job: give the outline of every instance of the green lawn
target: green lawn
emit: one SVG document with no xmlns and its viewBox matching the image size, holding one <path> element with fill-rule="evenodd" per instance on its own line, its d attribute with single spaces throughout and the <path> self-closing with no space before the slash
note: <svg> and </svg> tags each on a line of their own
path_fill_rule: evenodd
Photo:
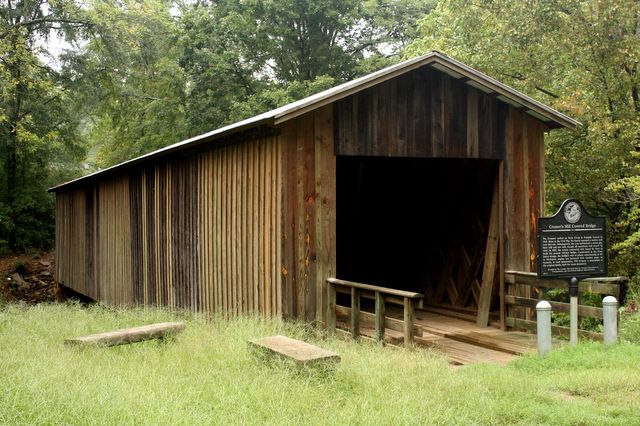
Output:
<svg viewBox="0 0 640 426">
<path fill-rule="evenodd" d="M 516 360 L 505 368 L 483 364 L 453 369 L 437 352 L 382 348 L 366 343 L 355 344 L 342 339 L 325 339 L 312 329 L 275 320 L 267 323 L 253 318 L 207 321 L 200 317 L 146 309 L 116 310 L 98 306 L 86 308 L 68 303 L 27 307 L 15 305 L 0 306 L 0 424 L 397 424 L 640 424 L 640 345 L 622 344 L 606 350 L 599 344 L 587 343 L 557 351 L 543 360 L 533 356 Z M 246 339 L 278 333 L 304 339 L 340 353 L 342 361 L 336 371 L 301 371 L 281 362 L 264 363 L 248 350 Z M 83 348 L 63 346 L 63 338 L 113 329 L 175 319 L 187 320 L 187 330 L 166 342 L 153 341 L 111 348 Z"/>
</svg>

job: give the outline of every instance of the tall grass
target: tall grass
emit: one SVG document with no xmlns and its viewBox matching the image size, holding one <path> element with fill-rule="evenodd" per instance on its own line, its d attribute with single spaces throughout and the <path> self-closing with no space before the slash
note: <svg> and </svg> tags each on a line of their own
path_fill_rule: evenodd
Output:
<svg viewBox="0 0 640 426">
<path fill-rule="evenodd" d="M 526 357 L 504 368 L 484 364 L 453 369 L 440 354 L 428 351 L 385 348 L 333 338 L 324 339 L 320 333 L 302 325 L 244 317 L 232 320 L 212 319 L 154 309 L 111 309 L 99 306 L 87 307 L 71 304 L 28 306 L 6 305 L 0 308 L 0 424 L 438 424 L 541 424 L 638 424 L 640 420 L 640 347 L 626 343 L 606 350 L 599 344 L 586 344 L 554 352 L 546 358 Z M 248 349 L 247 339 L 274 334 L 284 334 L 315 343 L 339 353 L 343 359 L 335 371 L 298 370 L 284 362 L 266 362 Z M 83 348 L 63 346 L 63 338 L 179 318 L 188 322 L 185 332 L 165 342 L 153 341 L 109 348 Z"/>
</svg>

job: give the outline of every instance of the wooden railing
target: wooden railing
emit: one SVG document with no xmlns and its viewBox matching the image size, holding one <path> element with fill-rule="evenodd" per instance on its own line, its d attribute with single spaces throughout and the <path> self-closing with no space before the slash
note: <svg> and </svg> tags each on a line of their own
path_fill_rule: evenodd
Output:
<svg viewBox="0 0 640 426">
<path fill-rule="evenodd" d="M 505 278 L 506 293 L 504 302 L 507 307 L 518 307 L 530 309 L 527 317 L 534 318 L 535 306 L 541 300 L 546 300 L 552 305 L 552 312 L 569 313 L 570 307 L 569 303 L 554 301 L 543 298 L 524 296 L 519 294 L 540 294 L 542 289 L 568 289 L 568 282 L 564 280 L 540 280 L 536 273 L 513 271 L 505 271 Z M 619 303 L 623 302 L 629 278 L 623 277 L 604 277 L 602 278 L 591 278 L 580 281 L 578 290 L 581 294 L 592 293 L 604 296 L 609 295 L 616 297 Z M 523 318 L 508 314 L 505 322 L 507 327 L 519 329 L 536 330 L 536 320 Z M 586 317 L 603 318 L 603 308 L 579 304 L 578 309 L 578 317 Z M 587 330 L 578 329 L 579 336 L 601 341 L 603 334 Z M 552 334 L 569 337 L 569 328 L 553 325 Z M 526 291 L 522 292 L 522 286 L 530 287 Z M 520 287 L 519 291 L 516 286 Z"/>
<path fill-rule="evenodd" d="M 422 307 L 423 295 L 419 293 L 411 292 L 332 278 L 327 278 L 327 327 L 330 332 L 336 329 L 336 311 L 341 309 L 346 312 L 347 307 L 336 305 L 337 292 L 345 293 L 351 295 L 350 324 L 351 335 L 355 340 L 360 334 L 360 319 L 373 317 L 375 325 L 375 338 L 380 343 L 384 342 L 385 334 L 385 328 L 395 329 L 403 332 L 405 346 L 413 345 L 413 337 L 415 332 L 414 319 L 414 312 L 416 307 Z M 386 302 L 403 306 L 404 310 L 403 321 L 385 317 L 385 306 Z M 375 313 L 371 314 L 360 310 L 360 301 L 361 297 L 375 300 Z"/>
</svg>

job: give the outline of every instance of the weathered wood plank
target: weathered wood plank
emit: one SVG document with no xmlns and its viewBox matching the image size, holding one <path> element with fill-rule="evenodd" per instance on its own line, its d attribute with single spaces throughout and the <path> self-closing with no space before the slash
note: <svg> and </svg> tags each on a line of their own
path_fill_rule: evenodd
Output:
<svg viewBox="0 0 640 426">
<path fill-rule="evenodd" d="M 327 287 L 327 305 L 326 322 L 327 328 L 330 333 L 335 329 L 336 325 L 336 290 L 334 285 L 328 282 Z"/>
<path fill-rule="evenodd" d="M 340 363 L 340 356 L 336 353 L 302 341 L 290 338 L 285 336 L 278 335 L 257 339 L 249 340 L 249 346 L 293 361 L 300 366 L 308 366 L 320 364 Z"/>
<path fill-rule="evenodd" d="M 385 314 L 385 306 L 384 295 L 379 292 L 375 292 L 375 335 L 377 342 L 382 343 L 384 342 Z"/>
<path fill-rule="evenodd" d="M 527 320 L 509 317 L 506 320 L 507 326 L 514 328 L 535 331 L 537 327 L 536 321 Z M 578 330 L 578 335 L 581 337 L 593 340 L 600 341 L 603 339 L 603 334 L 582 330 Z M 567 327 L 551 325 L 552 334 L 568 338 L 571 330 Z"/>
<path fill-rule="evenodd" d="M 360 299 L 359 290 L 353 286 L 351 289 L 351 302 L 350 327 L 353 339 L 358 339 L 360 332 L 359 330 L 360 326 Z"/>
<path fill-rule="evenodd" d="M 489 349 L 472 344 L 436 335 L 425 334 L 425 336 L 416 338 L 416 344 L 425 347 L 433 348 L 443 352 L 453 363 L 462 365 L 478 363 L 496 363 L 501 365 L 505 365 L 515 357 L 515 355 L 496 350 Z"/>
<path fill-rule="evenodd" d="M 336 132 L 336 154 L 341 155 L 415 157 L 484 158 L 499 159 L 504 157 L 504 142 L 500 135 L 504 135 L 504 120 L 500 120 L 501 102 L 462 82 L 430 68 L 423 68 L 414 70 L 391 81 L 385 82 L 338 101 L 334 104 L 338 121 Z"/>
<path fill-rule="evenodd" d="M 371 292 L 382 292 L 386 294 L 392 295 L 403 298 L 408 298 L 417 299 L 422 298 L 425 296 L 419 293 L 377 286 L 333 278 L 329 278 L 326 280 L 334 285 L 339 285 L 349 287 L 353 287 L 364 290 L 367 290 Z"/>
<path fill-rule="evenodd" d="M 413 345 L 414 341 L 413 329 L 413 325 L 415 320 L 414 307 L 414 299 L 405 296 L 404 301 L 404 316 L 403 323 L 404 342 L 405 346 L 409 347 Z"/>
<path fill-rule="evenodd" d="M 467 119 L 466 132 L 467 130 L 466 139 L 467 137 L 466 146 L 466 156 L 469 158 L 477 158 L 479 155 L 479 138 L 478 101 L 478 91 L 473 88 L 469 88 L 467 94 Z"/>
<path fill-rule="evenodd" d="M 385 329 L 384 344 L 396 346 L 401 346 L 404 338 L 402 332 L 396 331 L 397 330 Z M 361 325 L 361 329 L 360 340 L 369 340 L 377 343 L 375 339 L 375 328 L 371 325 L 366 323 Z M 336 334 L 350 338 L 350 332 L 348 329 L 348 323 L 340 321 L 337 324 Z"/>
<path fill-rule="evenodd" d="M 527 128 L 528 150 L 528 175 L 529 179 L 528 192 L 528 218 L 527 225 L 529 229 L 529 238 L 527 242 L 529 249 L 529 267 L 531 271 L 536 271 L 537 267 L 537 219 L 544 214 L 543 196 L 544 192 L 544 177 L 541 173 L 542 169 L 541 163 L 544 155 L 544 134 L 540 126 L 539 121 L 527 115 L 525 123 Z"/>
<path fill-rule="evenodd" d="M 532 348 L 520 344 L 516 344 L 485 334 L 480 333 L 470 330 L 466 330 L 453 326 L 448 326 L 444 324 L 436 324 L 438 323 L 427 326 L 421 325 L 425 333 L 429 333 L 440 336 L 490 349 L 517 355 L 519 355 L 531 352 Z"/>
<path fill-rule="evenodd" d="M 506 325 L 505 321 L 506 315 L 506 308 L 504 300 L 505 293 L 505 236 L 504 231 L 505 219 L 504 208 L 505 204 L 504 173 L 504 161 L 500 161 L 498 168 L 499 196 L 499 251 L 498 255 L 499 271 L 499 291 L 500 305 L 499 309 L 500 321 L 500 327 L 504 332 L 506 329 Z"/>
<path fill-rule="evenodd" d="M 74 345 L 84 345 L 88 346 L 93 345 L 112 346 L 133 343 L 158 338 L 163 338 L 177 333 L 185 329 L 185 323 L 181 322 L 166 322 L 118 330 L 79 337 L 65 339 L 65 344 Z"/>
<path fill-rule="evenodd" d="M 497 176 L 495 179 L 488 232 L 485 251 L 483 272 L 479 298 L 478 302 L 477 325 L 485 328 L 488 324 L 490 307 L 492 298 L 492 292 L 494 285 L 494 280 L 499 243 L 499 219 L 501 206 L 499 205 L 500 197 L 500 188 L 499 179 Z"/>
<path fill-rule="evenodd" d="M 402 333 L 404 332 L 404 321 L 402 320 L 387 316 L 383 318 L 383 328 L 396 331 Z M 335 311 L 336 318 L 349 322 L 352 315 L 352 310 L 348 307 L 340 305 L 336 305 Z M 361 329 L 366 324 L 373 324 L 375 327 L 376 318 L 376 314 L 361 310 L 359 316 L 360 325 Z M 423 334 L 423 330 L 421 326 L 414 324 L 412 332 L 414 336 L 420 336 Z"/>
<path fill-rule="evenodd" d="M 315 149 L 315 168 L 316 174 L 315 185 L 316 207 L 317 212 L 315 225 L 316 229 L 317 257 L 317 270 L 315 282 L 317 307 L 316 316 L 317 320 L 324 322 L 327 309 L 326 290 L 326 279 L 335 275 L 336 271 L 336 158 L 334 154 L 333 107 L 327 106 L 316 111 L 314 121 Z"/>
<path fill-rule="evenodd" d="M 592 293 L 606 295 L 611 295 L 618 297 L 620 291 L 620 287 L 626 285 L 628 278 L 624 277 L 604 277 L 600 278 L 590 278 L 579 281 L 579 292 L 586 293 Z M 535 287 L 548 288 L 568 289 L 568 282 L 564 280 L 540 280 L 536 273 L 529 273 L 509 270 L 505 272 L 505 279 L 507 283 L 513 285 L 517 283 L 524 284 Z"/>
<path fill-rule="evenodd" d="M 535 308 L 537 304 L 541 300 L 537 299 L 506 295 L 505 298 L 506 303 L 508 304 L 524 306 L 531 308 Z M 578 315 L 581 317 L 587 316 L 602 319 L 603 317 L 603 312 L 602 308 L 590 306 L 580 305 L 578 307 Z M 552 301 L 547 302 L 551 304 L 553 312 L 559 312 L 568 313 L 570 310 L 570 304 L 568 303 Z"/>
</svg>

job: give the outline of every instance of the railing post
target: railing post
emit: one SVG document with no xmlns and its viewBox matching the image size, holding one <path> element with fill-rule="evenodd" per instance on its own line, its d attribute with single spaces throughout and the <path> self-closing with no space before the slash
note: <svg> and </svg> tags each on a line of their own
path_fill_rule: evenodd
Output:
<svg viewBox="0 0 640 426">
<path fill-rule="evenodd" d="M 407 347 L 411 347 L 413 344 L 413 333 L 414 313 L 414 300 L 408 297 L 404 297 L 404 345 Z"/>
<path fill-rule="evenodd" d="M 351 335 L 354 340 L 358 338 L 360 333 L 359 328 L 360 330 L 360 295 L 358 289 L 352 286 L 351 291 Z"/>
<path fill-rule="evenodd" d="M 537 340 L 538 352 L 541 357 L 551 351 L 552 344 L 551 329 L 551 305 L 546 301 L 541 301 L 536 304 L 537 318 Z"/>
<path fill-rule="evenodd" d="M 333 334 L 335 332 L 336 324 L 336 290 L 334 284 L 327 280 L 327 330 L 329 334 Z"/>
<path fill-rule="evenodd" d="M 603 317 L 604 339 L 604 344 L 608 346 L 617 343 L 617 313 L 618 303 L 615 297 L 611 296 L 607 296 L 602 300 L 603 310 Z"/>
<path fill-rule="evenodd" d="M 385 307 L 384 296 L 379 291 L 375 291 L 375 328 L 376 340 L 379 345 L 384 345 L 385 325 Z"/>
</svg>

